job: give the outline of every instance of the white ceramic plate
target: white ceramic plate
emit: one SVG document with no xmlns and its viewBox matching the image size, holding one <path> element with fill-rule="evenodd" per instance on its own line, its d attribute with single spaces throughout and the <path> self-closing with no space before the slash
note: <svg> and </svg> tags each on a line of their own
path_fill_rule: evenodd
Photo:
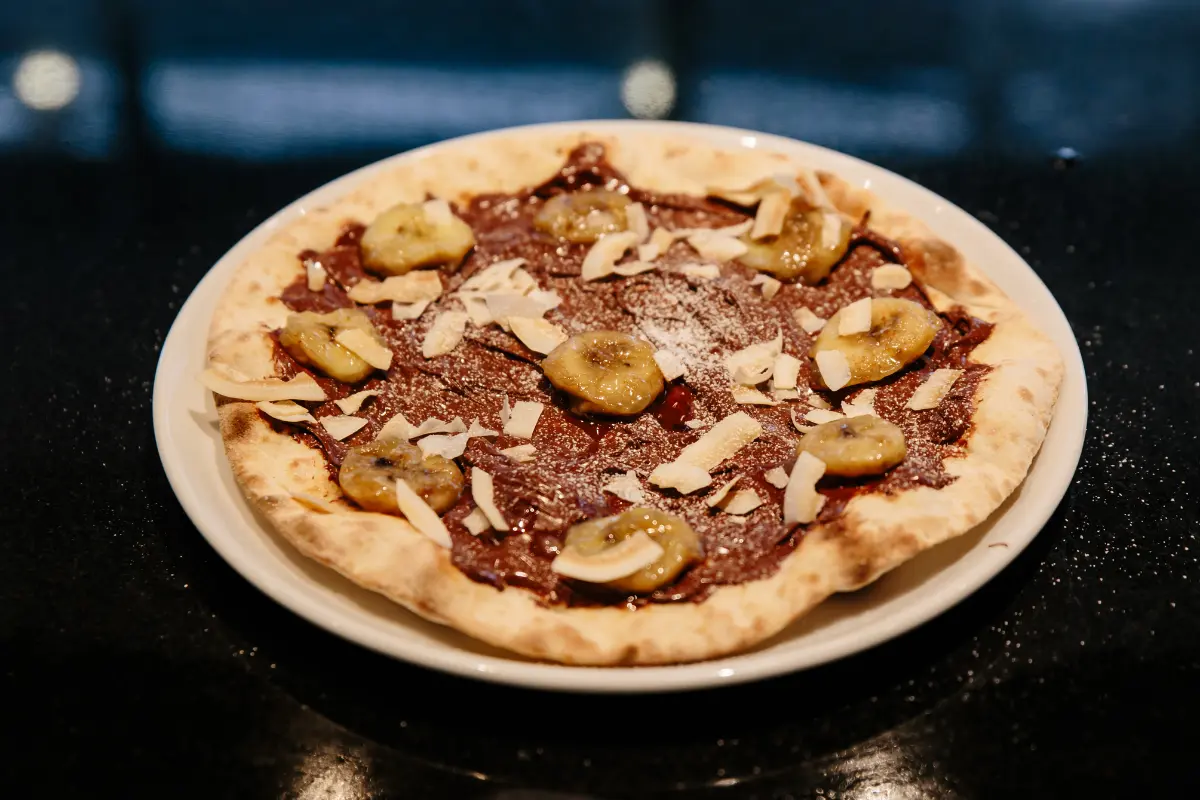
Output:
<svg viewBox="0 0 1200 800">
<path fill-rule="evenodd" d="M 398 160 L 420 158 L 429 148 L 400 155 L 351 173 L 290 204 L 244 238 L 214 266 L 186 301 L 164 344 L 156 374 L 153 401 L 155 434 L 166 473 L 185 511 L 218 553 L 264 593 L 308 620 L 340 636 L 386 654 L 427 667 L 483 680 L 554 690 L 588 692 L 658 692 L 739 683 L 807 668 L 862 651 L 905 632 L 951 607 L 994 576 L 1029 544 L 1051 515 L 1070 484 L 1083 445 L 1087 408 L 1085 377 L 1079 350 L 1062 310 L 1029 266 L 996 236 L 964 211 L 912 182 L 870 164 L 817 146 L 743 130 L 692 124 L 627 121 L 571 123 L 530 128 L 625 130 L 635 127 L 702 138 L 727 148 L 761 148 L 794 154 L 813 167 L 829 170 L 919 217 L 982 269 L 1054 339 L 1066 359 L 1066 376 L 1054 421 L 1026 482 L 993 517 L 977 529 L 918 556 L 859 593 L 834 597 L 779 635 L 746 654 L 701 663 L 667 667 L 585 668 L 532 662 L 482 644 L 452 630 L 428 622 L 300 556 L 259 522 L 234 482 L 224 454 L 211 397 L 195 378 L 203 370 L 206 332 L 219 296 L 237 265 L 278 227 L 312 207 L 346 194 L 352 185 Z"/>
</svg>

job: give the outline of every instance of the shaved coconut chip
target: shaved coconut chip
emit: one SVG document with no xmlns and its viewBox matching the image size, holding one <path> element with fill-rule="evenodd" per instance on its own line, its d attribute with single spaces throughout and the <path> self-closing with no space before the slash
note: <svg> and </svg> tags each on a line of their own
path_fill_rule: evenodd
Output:
<svg viewBox="0 0 1200 800">
<path fill-rule="evenodd" d="M 443 311 L 436 319 L 426 334 L 422 346 L 422 355 L 428 359 L 448 354 L 456 348 L 463 338 L 468 317 L 465 312 L 449 311 Z"/>
<path fill-rule="evenodd" d="M 778 389 L 795 389 L 801 364 L 800 360 L 788 354 L 780 353 L 774 360 L 772 376 L 774 387 Z"/>
<path fill-rule="evenodd" d="M 782 282 L 768 275 L 759 274 L 750 281 L 750 285 L 757 285 L 762 286 L 761 291 L 765 300 L 769 301 L 777 295 L 782 286 Z"/>
<path fill-rule="evenodd" d="M 499 452 L 515 462 L 521 463 L 525 463 L 533 460 L 537 451 L 533 444 L 523 444 L 500 450 Z"/>
<path fill-rule="evenodd" d="M 413 303 L 398 303 L 394 302 L 392 308 L 392 316 L 393 320 L 415 320 L 419 318 L 429 306 L 430 301 L 421 301 Z"/>
<path fill-rule="evenodd" d="M 635 471 L 630 470 L 623 475 L 616 476 L 603 486 L 603 490 L 631 503 L 637 504 L 645 502 L 645 497 L 641 483 Z"/>
<path fill-rule="evenodd" d="M 335 403 L 344 414 L 354 414 L 359 411 L 365 401 L 370 398 L 379 396 L 381 392 L 374 390 L 365 390 L 353 394 L 345 398 L 339 399 L 334 401 Z"/>
<path fill-rule="evenodd" d="M 626 263 L 617 265 L 613 267 L 613 273 L 625 277 L 629 277 L 656 269 L 658 265 L 641 260 L 636 260 Z"/>
<path fill-rule="evenodd" d="M 397 479 L 395 489 L 398 509 L 415 529 L 437 544 L 448 549 L 452 546 L 449 532 L 440 517 L 412 487 L 404 479 Z"/>
<path fill-rule="evenodd" d="M 835 212 L 828 212 L 824 214 L 822 222 L 822 245 L 827 249 L 833 249 L 837 247 L 841 239 L 842 227 L 843 222 L 841 217 Z"/>
<path fill-rule="evenodd" d="M 906 406 L 909 410 L 926 410 L 936 408 L 944 399 L 954 384 L 963 373 L 963 370 L 943 368 L 934 371 L 923 384 L 919 386 L 910 398 Z"/>
<path fill-rule="evenodd" d="M 842 413 L 849 417 L 875 415 L 875 411 L 873 405 L 877 389 L 869 388 L 860 392 L 852 401 L 844 400 L 841 406 Z"/>
<path fill-rule="evenodd" d="M 463 526 L 473 535 L 477 536 L 492 527 L 486 515 L 480 508 L 476 507 L 467 516 L 462 519 Z"/>
<path fill-rule="evenodd" d="M 802 433 L 806 432 L 811 429 L 811 426 L 806 423 L 802 424 L 796 414 L 796 410 L 794 408 L 789 410 L 789 415 L 794 428 L 798 431 Z"/>
<path fill-rule="evenodd" d="M 592 583 L 605 583 L 629 576 L 651 565 L 662 556 L 664 549 L 643 531 L 639 531 L 612 546 L 594 554 L 585 556 L 568 547 L 551 562 L 551 570 L 563 576 Z"/>
<path fill-rule="evenodd" d="M 805 398 L 810 407 L 828 410 L 832 408 L 829 403 L 821 396 L 812 392 Z"/>
<path fill-rule="evenodd" d="M 846 416 L 836 411 L 821 409 L 812 409 L 805 414 L 806 420 L 815 424 L 822 424 L 845 419 Z"/>
<path fill-rule="evenodd" d="M 740 489 L 720 507 L 724 512 L 739 516 L 748 514 L 762 505 L 763 501 L 753 489 Z"/>
<path fill-rule="evenodd" d="M 627 251 L 638 243 L 639 235 L 631 230 L 603 236 L 595 242 L 584 258 L 581 270 L 581 278 L 585 281 L 598 280 L 612 273 L 616 262 L 622 258 Z"/>
<path fill-rule="evenodd" d="M 676 238 L 672 232 L 664 228 L 656 228 L 650 237 L 649 242 L 639 247 L 639 258 L 645 261 L 652 261 L 664 254 L 670 249 Z M 641 251 L 643 247 L 647 248 L 646 252 Z"/>
<path fill-rule="evenodd" d="M 531 438 L 537 423 L 544 408 L 544 404 L 533 401 L 519 401 L 513 406 L 508 420 L 503 427 L 504 434 L 520 438 Z"/>
<path fill-rule="evenodd" d="M 416 429 L 409 422 L 402 413 L 397 413 L 379 430 L 376 436 L 376 440 L 387 439 L 393 438 L 408 441 L 412 439 L 416 434 Z"/>
<path fill-rule="evenodd" d="M 376 338 L 366 331 L 358 328 L 350 328 L 338 332 L 334 338 L 336 342 L 364 360 L 371 366 L 377 369 L 386 370 L 390 367 L 393 355 L 391 350 L 379 342 Z"/>
<path fill-rule="evenodd" d="M 345 415 L 339 416 L 325 417 L 320 420 L 321 424 L 333 438 L 340 441 L 348 438 L 367 424 L 367 420 L 359 417 Z"/>
<path fill-rule="evenodd" d="M 786 401 L 799 400 L 801 397 L 797 389 L 772 389 L 772 396 L 779 401 Z"/>
<path fill-rule="evenodd" d="M 789 481 L 789 477 L 786 471 L 780 467 L 776 467 L 764 472 L 763 476 L 766 481 L 776 488 L 785 488 Z"/>
<path fill-rule="evenodd" d="M 311 510 L 326 514 L 334 514 L 339 513 L 339 508 L 331 503 L 323 499 L 307 493 L 291 493 L 292 499 Z"/>
<path fill-rule="evenodd" d="M 637 246 L 638 261 L 646 263 L 654 261 L 660 254 L 660 250 L 657 244 L 649 243 L 641 244 Z"/>
<path fill-rule="evenodd" d="M 668 382 L 672 381 L 686 374 L 686 369 L 678 355 L 672 351 L 668 350 L 658 350 L 654 352 L 653 357 L 663 375 L 664 379 Z"/>
<path fill-rule="evenodd" d="M 495 292 L 512 287 L 515 273 L 527 262 L 525 258 L 516 258 L 496 262 L 476 273 L 460 286 L 459 292 L 469 292 L 473 291 L 482 293 Z"/>
<path fill-rule="evenodd" d="M 815 520 L 825 502 L 825 497 L 818 493 L 815 487 L 818 480 L 824 475 L 826 468 L 825 463 L 808 452 L 803 450 L 799 455 L 789 477 L 783 504 L 783 516 L 785 525 L 810 523 Z"/>
<path fill-rule="evenodd" d="M 851 303 L 840 310 L 838 332 L 841 337 L 870 331 L 871 325 L 872 303 L 871 298 L 867 297 Z"/>
<path fill-rule="evenodd" d="M 467 428 L 461 417 L 456 417 L 449 422 L 444 422 L 437 418 L 430 418 L 426 420 L 417 428 L 413 431 L 411 439 L 431 434 L 454 434 L 466 432 Z"/>
<path fill-rule="evenodd" d="M 472 324 L 478 327 L 484 327 L 494 322 L 494 318 L 488 309 L 485 296 L 481 295 L 459 293 L 459 297 Z"/>
<path fill-rule="evenodd" d="M 909 270 L 903 266 L 896 264 L 889 264 L 874 268 L 871 274 L 871 286 L 878 290 L 897 290 L 904 289 L 912 283 L 912 276 Z"/>
<path fill-rule="evenodd" d="M 637 242 L 646 242 L 650 235 L 650 232 L 648 220 L 642 203 L 638 202 L 629 205 L 624 208 L 629 231 L 637 234 Z"/>
<path fill-rule="evenodd" d="M 720 270 L 717 265 L 709 264 L 684 264 L 679 269 L 680 272 L 689 277 L 708 280 L 716 279 L 720 277 Z"/>
<path fill-rule="evenodd" d="M 750 239 L 757 240 L 780 234 L 793 196 L 791 192 L 784 189 L 778 189 L 764 194 L 759 204 L 750 234 Z"/>
<path fill-rule="evenodd" d="M 750 345 L 726 357 L 724 363 L 733 380 L 737 383 L 748 386 L 757 385 L 770 377 L 776 361 L 782 350 L 782 331 L 772 340 Z"/>
<path fill-rule="evenodd" d="M 793 316 L 799 326 L 809 334 L 813 334 L 819 331 L 824 327 L 826 320 L 815 315 L 810 309 L 802 307 L 794 311 Z"/>
<path fill-rule="evenodd" d="M 714 231 L 692 233 L 687 239 L 688 244 L 703 258 L 715 261 L 730 261 L 748 252 L 748 246 L 743 242 L 731 236 L 720 235 Z"/>
<path fill-rule="evenodd" d="M 568 338 L 566 333 L 560 328 L 552 323 L 540 318 L 512 317 L 509 321 L 512 331 L 525 346 L 536 353 L 545 354 L 549 353 Z"/>
<path fill-rule="evenodd" d="M 500 432 L 489 429 L 481 425 L 477 419 L 473 419 L 467 431 L 468 438 L 485 437 L 491 437 L 498 436 Z"/>
<path fill-rule="evenodd" d="M 417 270 L 401 275 L 388 277 L 382 281 L 363 280 L 351 287 L 347 293 L 350 299 L 358 303 L 371 304 L 386 301 L 401 303 L 411 303 L 436 300 L 442 293 L 441 280 L 437 272 L 432 270 Z"/>
<path fill-rule="evenodd" d="M 540 319 L 546 311 L 557 306 L 561 301 L 558 295 L 552 292 L 536 292 L 529 295 L 510 293 L 494 293 L 484 296 L 488 313 L 493 321 L 499 322 L 505 330 L 510 329 L 512 318 L 521 318 Z"/>
<path fill-rule="evenodd" d="M 700 229 L 700 230 L 717 236 L 737 238 L 745 234 L 750 231 L 754 223 L 754 219 L 748 219 L 740 223 L 720 228 L 708 230 Z M 692 235 L 697 231 L 691 231 Z"/>
<path fill-rule="evenodd" d="M 850 371 L 848 362 L 844 354 L 837 350 L 825 350 L 817 353 L 814 357 L 823 381 L 829 389 L 835 391 L 839 390 L 848 384 L 850 379 Z"/>
<path fill-rule="evenodd" d="M 734 401 L 739 404 L 744 404 L 773 406 L 779 404 L 776 400 L 753 387 L 735 384 L 731 387 L 731 391 Z"/>
<path fill-rule="evenodd" d="M 701 420 L 694 419 L 692 420 L 688 420 L 684 422 L 684 425 L 689 428 L 695 430 L 704 427 L 707 423 Z"/>
<path fill-rule="evenodd" d="M 804 180 L 806 194 L 810 202 L 815 206 L 822 208 L 832 208 L 834 207 L 815 172 L 810 168 L 805 167 L 800 169 L 800 175 Z"/>
<path fill-rule="evenodd" d="M 748 207 L 754 205 L 769 194 L 777 192 L 786 193 L 793 196 L 799 194 L 800 189 L 795 179 L 786 173 L 779 173 L 760 179 L 751 185 L 741 189 L 733 189 L 711 186 L 706 189 L 708 195 L 726 200 L 735 204 Z"/>
<path fill-rule="evenodd" d="M 720 504 L 726 497 L 734 486 L 740 481 L 742 476 L 737 476 L 723 485 L 714 492 L 710 497 L 706 499 L 706 504 L 710 507 L 714 507 Z"/>
<path fill-rule="evenodd" d="M 424 457 L 428 457 L 432 455 L 438 455 L 451 460 L 455 459 L 463 455 L 469 438 L 466 432 L 454 435 L 432 435 L 419 440 L 418 445 Z"/>
<path fill-rule="evenodd" d="M 433 199 L 425 202 L 422 207 L 423 214 L 426 220 L 436 227 L 444 227 L 449 225 L 453 222 L 454 216 L 449 203 L 443 199 Z"/>
<path fill-rule="evenodd" d="M 308 422 L 315 425 L 317 421 L 306 408 L 293 401 L 286 400 L 277 402 L 261 401 L 255 404 L 257 408 L 273 418 L 290 423 Z"/>
<path fill-rule="evenodd" d="M 485 515 L 493 528 L 498 531 L 507 531 L 511 528 L 494 502 L 494 484 L 492 476 L 478 467 L 471 467 L 471 484 L 472 498 Z"/>
<path fill-rule="evenodd" d="M 225 376 L 210 368 L 201 373 L 199 380 L 205 387 L 219 395 L 233 399 L 248 401 L 271 401 L 294 400 L 317 401 L 326 399 L 325 392 L 308 373 L 302 372 L 286 382 L 276 378 L 257 380 L 237 381 Z"/>
<path fill-rule="evenodd" d="M 325 269 L 319 262 L 309 260 L 306 264 L 306 274 L 307 288 L 313 292 L 322 292 L 326 283 L 327 273 Z"/>
<path fill-rule="evenodd" d="M 507 425 L 511 414 L 511 406 L 507 394 L 503 394 L 502 406 L 499 412 L 500 421 L 501 421 L 502 428 Z"/>
<path fill-rule="evenodd" d="M 662 488 L 672 488 L 683 494 L 690 494 L 711 484 L 711 477 L 706 469 L 693 465 L 676 461 L 662 464 L 655 468 L 648 479 L 653 484 Z"/>
</svg>

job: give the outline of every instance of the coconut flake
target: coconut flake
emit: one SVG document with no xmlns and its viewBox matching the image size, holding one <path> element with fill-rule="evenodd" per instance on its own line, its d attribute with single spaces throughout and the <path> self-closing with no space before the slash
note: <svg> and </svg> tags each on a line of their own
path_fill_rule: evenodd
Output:
<svg viewBox="0 0 1200 800">
<path fill-rule="evenodd" d="M 540 319 L 546 311 L 556 307 L 561 303 L 561 299 L 556 293 L 538 290 L 528 294 L 512 293 L 489 293 L 483 297 L 491 320 L 499 323 L 508 331 L 512 319 L 517 317 Z"/>
<path fill-rule="evenodd" d="M 210 390 L 219 395 L 233 399 L 248 401 L 272 401 L 293 400 L 316 401 L 327 399 L 325 392 L 308 373 L 302 372 L 287 381 L 274 378 L 240 381 L 234 380 L 211 368 L 200 374 L 199 381 Z"/>
<path fill-rule="evenodd" d="M 340 441 L 348 438 L 367 424 L 367 420 L 359 417 L 344 415 L 327 417 L 320 419 L 321 424 L 333 438 Z"/>
<path fill-rule="evenodd" d="M 460 293 L 459 298 L 463 304 L 471 324 L 482 328 L 496 321 L 487 307 L 486 296 Z"/>
<path fill-rule="evenodd" d="M 478 467 L 471 467 L 471 485 L 472 497 L 476 504 L 483 512 L 494 529 L 501 532 L 511 530 L 509 525 L 494 502 L 494 483 L 491 475 Z"/>
<path fill-rule="evenodd" d="M 688 244 L 704 259 L 721 262 L 732 260 L 748 252 L 748 246 L 740 240 L 728 235 L 722 235 L 716 231 L 698 231 L 686 237 Z"/>
<path fill-rule="evenodd" d="M 873 388 L 869 388 L 861 391 L 852 400 L 843 400 L 841 407 L 842 413 L 848 417 L 875 415 L 875 411 L 873 406 L 877 390 Z"/>
<path fill-rule="evenodd" d="M 808 308 L 802 307 L 793 312 L 794 319 L 801 328 L 810 334 L 814 334 L 820 331 L 824 327 L 826 320 L 817 316 Z"/>
<path fill-rule="evenodd" d="M 778 404 L 778 401 L 760 391 L 754 387 L 736 384 L 731 387 L 731 391 L 734 401 L 739 404 L 773 406 Z"/>
<path fill-rule="evenodd" d="M 824 214 L 822 222 L 822 246 L 827 249 L 832 249 L 836 248 L 841 240 L 843 221 L 839 214 L 831 211 Z"/>
<path fill-rule="evenodd" d="M 668 251 L 674 242 L 676 238 L 672 232 L 664 228 L 657 228 L 651 235 L 648 242 L 638 246 L 638 257 L 644 261 L 653 261 Z"/>
<path fill-rule="evenodd" d="M 646 242 L 650 235 L 649 225 L 644 206 L 641 202 L 636 202 L 625 207 L 624 209 L 629 232 L 637 234 L 637 242 Z"/>
<path fill-rule="evenodd" d="M 872 304 L 871 298 L 867 297 L 851 303 L 840 310 L 838 332 L 839 336 L 846 336 L 868 332 L 871 328 Z"/>
<path fill-rule="evenodd" d="M 465 312 L 451 311 L 443 311 L 436 319 L 426 334 L 422 346 L 422 354 L 425 358 L 429 359 L 447 354 L 454 350 L 462 340 L 468 316 Z"/>
<path fill-rule="evenodd" d="M 772 375 L 773 385 L 775 389 L 795 389 L 801 364 L 800 360 L 788 354 L 780 353 L 774 360 Z"/>
<path fill-rule="evenodd" d="M 774 487 L 782 489 L 788 484 L 789 478 L 788 473 L 780 467 L 776 467 L 766 471 L 763 475 L 764 479 Z"/>
<path fill-rule="evenodd" d="M 449 532 L 440 517 L 410 485 L 402 479 L 397 479 L 395 489 L 398 508 L 413 527 L 437 544 L 448 549 L 452 546 Z"/>
<path fill-rule="evenodd" d="M 422 208 L 423 214 L 426 220 L 436 227 L 444 227 L 449 225 L 453 222 L 454 216 L 449 204 L 445 199 L 436 198 L 427 201 L 423 203 Z"/>
<path fill-rule="evenodd" d="M 502 428 L 507 425 L 511 414 L 511 406 L 507 394 L 503 395 L 501 410 L 500 408 L 499 415 Z"/>
<path fill-rule="evenodd" d="M 736 412 L 725 417 L 697 440 L 685 448 L 674 461 L 661 464 L 650 474 L 649 480 L 652 484 L 663 487 L 675 488 L 686 495 L 712 483 L 708 472 L 762 434 L 762 426 L 745 412 Z"/>
<path fill-rule="evenodd" d="M 826 464 L 807 451 L 803 451 L 799 455 L 789 477 L 783 503 L 783 516 L 785 525 L 806 524 L 815 520 L 825 502 L 825 498 L 817 492 L 815 487 L 818 480 L 825 474 Z"/>
<path fill-rule="evenodd" d="M 424 457 L 438 455 L 451 460 L 460 457 L 464 452 L 469 438 L 467 432 L 454 435 L 432 435 L 419 440 L 418 445 Z"/>
<path fill-rule="evenodd" d="M 344 414 L 354 414 L 358 412 L 366 400 L 370 398 L 379 396 L 381 392 L 374 390 L 365 390 L 353 394 L 345 398 L 339 399 L 334 401 L 335 403 Z"/>
<path fill-rule="evenodd" d="M 720 487 L 705 501 L 710 508 L 718 506 L 726 497 L 736 484 L 740 481 L 742 476 L 737 476 Z"/>
<path fill-rule="evenodd" d="M 526 262 L 525 258 L 516 258 L 496 262 L 474 274 L 460 286 L 459 292 L 477 292 L 481 294 L 516 289 L 515 284 L 524 283 L 524 280 L 514 277 Z"/>
<path fill-rule="evenodd" d="M 768 302 L 776 296 L 782 287 L 782 282 L 770 276 L 763 274 L 758 274 L 750 281 L 750 285 L 757 285 L 761 286 L 761 291 L 764 298 Z"/>
<path fill-rule="evenodd" d="M 316 424 L 317 420 L 312 416 L 308 409 L 293 401 L 286 400 L 277 402 L 261 401 L 255 404 L 257 408 L 273 418 L 281 421 L 294 424 L 303 422 Z"/>
<path fill-rule="evenodd" d="M 799 418 L 797 417 L 795 408 L 789 409 L 789 415 L 794 428 L 798 431 L 802 433 L 806 432 L 812 428 L 806 423 L 802 424 Z"/>
<path fill-rule="evenodd" d="M 401 275 L 388 277 L 382 281 L 363 280 L 350 287 L 347 293 L 349 298 L 357 303 L 371 304 L 387 301 L 399 303 L 411 303 L 436 300 L 442 293 L 442 284 L 438 272 L 431 270 L 416 270 Z"/>
<path fill-rule="evenodd" d="M 485 437 L 491 437 L 498 436 L 499 432 L 485 427 L 479 423 L 478 419 L 473 418 L 467 431 L 468 438 Z"/>
<path fill-rule="evenodd" d="M 327 273 L 324 267 L 319 262 L 310 260 L 305 263 L 307 288 L 313 292 L 322 292 L 326 283 Z"/>
<path fill-rule="evenodd" d="M 790 191 L 780 188 L 763 194 L 758 206 L 753 226 L 750 233 L 750 239 L 759 240 L 780 234 L 793 196 Z"/>
<path fill-rule="evenodd" d="M 753 386 L 765 381 L 771 374 L 777 357 L 781 354 L 783 340 L 781 330 L 773 340 L 750 345 L 726 357 L 724 363 L 734 382 L 742 385 Z"/>
<path fill-rule="evenodd" d="M 387 370 L 391 365 L 393 354 L 391 350 L 366 331 L 358 328 L 340 330 L 333 339 L 344 347 L 376 369 Z"/>
<path fill-rule="evenodd" d="M 551 570 L 563 576 L 592 583 L 605 583 L 629 576 L 651 565 L 662 556 L 664 549 L 643 531 L 639 531 L 612 546 L 592 555 L 584 555 L 568 547 L 551 562 Z"/>
<path fill-rule="evenodd" d="M 645 497 L 641 483 L 635 470 L 629 470 L 625 474 L 617 476 L 608 481 L 601 489 L 631 503 L 638 504 L 645 502 Z"/>
<path fill-rule="evenodd" d="M 805 414 L 805 419 L 810 422 L 818 425 L 845 419 L 846 416 L 836 411 L 821 409 L 812 409 Z"/>
<path fill-rule="evenodd" d="M 811 204 L 819 208 L 824 208 L 831 209 L 834 207 L 815 172 L 810 168 L 804 167 L 800 169 L 800 175 L 804 180 L 805 187 L 805 192 Z"/>
<path fill-rule="evenodd" d="M 670 350 L 658 350 L 654 352 L 653 357 L 663 375 L 664 379 L 668 382 L 672 381 L 686 374 L 686 369 L 680 357 L 674 352 Z"/>
<path fill-rule="evenodd" d="M 839 390 L 848 384 L 850 379 L 850 371 L 848 362 L 844 354 L 837 350 L 824 350 L 817 353 L 814 357 L 822 379 L 828 389 L 835 391 Z"/>
<path fill-rule="evenodd" d="M 431 434 L 454 434 L 466 432 L 468 428 L 460 417 L 456 417 L 447 423 L 437 418 L 430 418 L 425 420 L 420 426 L 413 430 L 411 439 Z"/>
<path fill-rule="evenodd" d="M 683 494 L 690 494 L 711 484 L 711 477 L 708 470 L 691 464 L 675 462 L 667 462 L 656 467 L 647 480 L 661 488 L 672 488 Z"/>
<path fill-rule="evenodd" d="M 514 317 L 509 320 L 512 331 L 522 343 L 532 351 L 541 354 L 548 354 L 568 338 L 566 333 L 556 325 L 541 318 Z"/>
<path fill-rule="evenodd" d="M 581 278 L 585 281 L 591 281 L 601 279 L 612 273 L 616 262 L 620 260 L 628 250 L 636 245 L 639 240 L 639 235 L 631 230 L 605 235 L 596 241 L 585 256 L 581 270 Z"/>
<path fill-rule="evenodd" d="M 873 269 L 871 275 L 871 286 L 877 290 L 902 290 L 912 283 L 912 276 L 909 270 L 902 265 L 894 264 L 887 264 Z"/>
<path fill-rule="evenodd" d="M 721 510 L 729 514 L 740 516 L 748 514 L 762 505 L 763 501 L 753 489 L 740 489 L 721 506 Z"/>
<path fill-rule="evenodd" d="M 829 403 L 821 396 L 810 391 L 810 394 L 805 399 L 810 407 L 828 410 L 832 408 Z"/>
<path fill-rule="evenodd" d="M 421 301 L 413 303 L 398 303 L 394 302 L 392 306 L 392 316 L 393 320 L 415 320 L 419 318 L 429 306 L 430 301 Z"/>
<path fill-rule="evenodd" d="M 470 534 L 477 536 L 489 529 L 491 525 L 486 515 L 478 506 L 460 521 Z"/>
<path fill-rule="evenodd" d="M 802 399 L 797 389 L 784 389 L 772 388 L 772 396 L 778 401 L 790 401 Z"/>
<path fill-rule="evenodd" d="M 696 430 L 703 427 L 707 424 L 705 421 L 696 419 L 684 421 L 684 425 L 690 429 Z"/>
<path fill-rule="evenodd" d="M 544 408 L 544 404 L 533 401 L 518 401 L 512 408 L 508 419 L 503 426 L 503 434 L 520 438 L 531 438 L 537 423 Z"/>
<path fill-rule="evenodd" d="M 713 280 L 720 277 L 720 269 L 717 265 L 711 264 L 698 264 L 690 263 L 679 266 L 679 272 L 689 277 L 705 280 Z"/>
<path fill-rule="evenodd" d="M 906 406 L 909 410 L 926 410 L 935 408 L 939 406 L 955 383 L 963 373 L 963 370 L 942 368 L 936 370 L 918 387 L 910 398 Z"/>
<path fill-rule="evenodd" d="M 408 441 L 415 437 L 416 429 L 409 422 L 402 413 L 398 413 L 380 428 L 376 436 L 376 440 L 387 439 L 393 438 Z"/>
<path fill-rule="evenodd" d="M 642 260 L 636 260 L 613 266 L 613 273 L 625 277 L 629 277 L 656 269 L 658 265 Z"/>
<path fill-rule="evenodd" d="M 536 454 L 536 447 L 532 444 L 523 444 L 500 450 L 499 452 L 515 462 L 520 463 L 526 463 L 533 460 Z"/>
</svg>

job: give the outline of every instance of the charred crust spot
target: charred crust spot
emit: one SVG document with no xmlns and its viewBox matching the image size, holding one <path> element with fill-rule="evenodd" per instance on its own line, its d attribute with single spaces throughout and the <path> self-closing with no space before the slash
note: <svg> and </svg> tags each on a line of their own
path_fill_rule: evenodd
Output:
<svg viewBox="0 0 1200 800">
<path fill-rule="evenodd" d="M 238 410 L 230 415 L 228 426 L 228 438 L 232 441 L 239 441 L 249 439 L 252 429 L 252 418 L 258 414 L 257 410 L 252 414 L 246 411 Z"/>
</svg>

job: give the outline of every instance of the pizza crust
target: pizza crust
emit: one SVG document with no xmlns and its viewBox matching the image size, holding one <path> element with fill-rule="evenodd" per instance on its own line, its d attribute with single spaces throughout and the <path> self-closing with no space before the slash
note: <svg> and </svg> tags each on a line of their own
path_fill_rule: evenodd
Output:
<svg viewBox="0 0 1200 800">
<path fill-rule="evenodd" d="M 944 468 L 958 480 L 943 489 L 914 488 L 893 496 L 866 495 L 853 498 L 839 520 L 811 528 L 771 578 L 717 589 L 701 603 L 656 604 L 637 609 L 547 607 L 532 593 L 514 586 L 501 590 L 471 580 L 451 564 L 450 554 L 398 517 L 361 511 L 343 502 L 320 453 L 271 428 L 251 403 L 224 401 L 219 406 L 220 428 L 233 472 L 247 498 L 271 526 L 303 554 L 432 621 L 449 625 L 485 642 L 534 658 L 581 665 L 650 665 L 703 660 L 743 650 L 775 634 L 831 594 L 862 587 L 923 550 L 961 534 L 986 519 L 1022 481 L 1045 436 L 1063 376 L 1063 362 L 1055 347 L 993 283 L 918 221 L 830 175 L 821 174 L 822 183 L 839 210 L 854 218 L 871 209 L 871 226 L 905 246 L 913 275 L 940 311 L 958 305 L 996 325 L 988 339 L 973 351 L 971 360 L 993 366 L 976 391 L 976 413 L 964 456 L 946 460 Z M 635 184 L 653 190 L 703 194 L 707 185 L 747 185 L 794 163 L 784 154 L 720 151 L 700 142 L 631 132 L 614 135 L 518 132 L 449 144 L 404 161 L 354 188 L 334 206 L 312 208 L 279 230 L 237 270 L 214 315 L 207 348 L 210 363 L 228 365 L 253 378 L 274 373 L 268 332 L 283 325 L 288 312 L 277 295 L 302 272 L 296 253 L 329 246 L 347 219 L 369 220 L 392 203 L 425 199 L 426 192 L 457 201 L 482 192 L 512 192 L 543 181 L 558 169 L 570 148 L 583 141 L 604 141 L 611 162 Z M 324 513 L 294 499 L 297 493 L 330 501 L 337 512 Z"/>
</svg>

